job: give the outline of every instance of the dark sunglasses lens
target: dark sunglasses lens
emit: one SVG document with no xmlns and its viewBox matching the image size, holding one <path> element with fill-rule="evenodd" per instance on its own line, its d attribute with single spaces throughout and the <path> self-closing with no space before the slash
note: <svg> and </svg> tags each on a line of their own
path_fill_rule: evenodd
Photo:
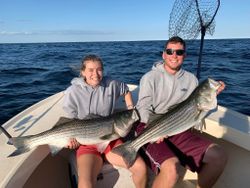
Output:
<svg viewBox="0 0 250 188">
<path fill-rule="evenodd" d="M 173 55 L 173 50 L 171 49 L 166 49 L 167 56 L 168 55 Z"/>
<path fill-rule="evenodd" d="M 173 55 L 174 52 L 176 52 L 176 55 L 180 56 L 184 54 L 185 52 L 185 50 L 181 49 L 176 50 L 172 49 L 166 49 L 166 54 L 169 55 Z"/>
<path fill-rule="evenodd" d="M 176 55 L 180 56 L 184 54 L 186 52 L 184 50 L 180 49 L 181 50 L 176 50 Z"/>
</svg>

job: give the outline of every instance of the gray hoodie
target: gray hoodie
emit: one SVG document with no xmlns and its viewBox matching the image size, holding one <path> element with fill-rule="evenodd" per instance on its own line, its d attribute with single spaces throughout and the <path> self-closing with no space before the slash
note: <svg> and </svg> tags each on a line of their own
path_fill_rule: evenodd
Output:
<svg viewBox="0 0 250 188">
<path fill-rule="evenodd" d="M 140 81 L 140 87 L 137 105 L 137 107 L 141 117 L 141 122 L 147 123 L 149 119 L 152 112 L 159 114 L 166 113 L 170 107 L 175 105 L 185 100 L 192 92 L 198 85 L 198 81 L 196 77 L 191 73 L 182 69 L 181 69 L 174 75 L 169 74 L 164 68 L 163 62 L 156 62 L 153 66 L 151 71 L 150 71 L 143 76 Z"/>
<path fill-rule="evenodd" d="M 75 118 L 82 119 L 86 118 L 89 114 L 94 114 L 102 116 L 107 116 L 113 113 L 116 103 L 119 97 L 126 94 L 129 90 L 128 86 L 124 83 L 120 82 L 116 80 L 113 80 L 107 77 L 103 77 L 102 81 L 101 81 L 100 85 L 94 88 L 87 84 L 82 77 L 74 78 L 71 82 L 72 85 L 66 89 L 65 94 L 63 106 L 64 111 L 66 112 L 69 118 Z"/>
</svg>

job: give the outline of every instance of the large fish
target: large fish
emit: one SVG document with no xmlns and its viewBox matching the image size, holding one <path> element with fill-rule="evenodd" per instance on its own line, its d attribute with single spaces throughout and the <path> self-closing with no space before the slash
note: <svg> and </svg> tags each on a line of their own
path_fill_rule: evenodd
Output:
<svg viewBox="0 0 250 188">
<path fill-rule="evenodd" d="M 152 143 L 165 136 L 171 136 L 185 131 L 198 124 L 203 120 L 210 110 L 217 108 L 217 96 L 216 92 L 220 85 L 220 83 L 209 78 L 202 82 L 192 93 L 187 99 L 174 107 L 164 114 L 155 116 L 154 120 L 151 121 L 139 136 L 130 141 L 125 142 L 125 143 L 117 147 L 113 148 L 113 152 L 123 157 L 124 160 L 128 167 L 132 166 L 136 158 L 137 152 L 143 145 L 150 142 Z"/>
<path fill-rule="evenodd" d="M 8 157 L 18 155 L 28 151 L 40 145 L 48 144 L 50 148 L 52 155 L 54 155 L 58 152 L 65 146 L 68 144 L 70 139 L 74 138 L 80 143 L 85 145 L 102 143 L 114 140 L 120 137 L 123 137 L 127 135 L 131 129 L 134 123 L 139 120 L 139 116 L 136 109 L 126 110 L 127 111 L 118 112 L 106 117 L 96 117 L 92 119 L 81 120 L 75 119 L 70 119 L 61 117 L 54 127 L 51 129 L 38 134 L 20 137 L 13 137 L 9 139 L 9 144 L 13 144 L 17 149 Z"/>
</svg>

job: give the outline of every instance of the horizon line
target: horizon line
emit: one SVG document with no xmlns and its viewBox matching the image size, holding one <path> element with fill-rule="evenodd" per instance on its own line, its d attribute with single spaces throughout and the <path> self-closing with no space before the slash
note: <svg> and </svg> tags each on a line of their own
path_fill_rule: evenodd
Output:
<svg viewBox="0 0 250 188">
<path fill-rule="evenodd" d="M 44 43 L 87 43 L 104 42 L 138 42 L 155 41 L 166 41 L 169 39 L 146 39 L 144 40 L 109 40 L 93 41 L 48 41 L 32 42 L 0 42 L 0 44 L 27 44 Z M 250 37 L 234 37 L 232 38 L 206 38 L 203 40 L 225 40 L 246 39 L 250 39 Z M 200 39 L 184 39 L 185 41 L 198 40 L 202 40 Z"/>
</svg>

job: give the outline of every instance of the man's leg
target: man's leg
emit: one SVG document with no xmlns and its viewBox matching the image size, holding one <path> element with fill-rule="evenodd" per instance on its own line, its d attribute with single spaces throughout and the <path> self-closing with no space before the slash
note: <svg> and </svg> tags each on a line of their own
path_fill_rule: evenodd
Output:
<svg viewBox="0 0 250 188">
<path fill-rule="evenodd" d="M 225 167 L 227 160 L 227 156 L 224 150 L 219 146 L 215 144 L 211 144 L 208 148 L 206 152 L 202 161 L 203 163 L 201 170 L 198 175 L 198 186 L 196 187 L 203 188 L 209 188 L 213 186 L 216 182 L 219 177 L 222 173 Z"/>
<path fill-rule="evenodd" d="M 152 186 L 152 188 L 170 188 L 174 187 L 177 182 L 179 177 L 179 173 L 180 165 L 179 160 L 175 157 L 173 157 L 166 160 L 162 163 L 160 167 L 160 171 L 158 175 L 156 176 Z"/>
</svg>

